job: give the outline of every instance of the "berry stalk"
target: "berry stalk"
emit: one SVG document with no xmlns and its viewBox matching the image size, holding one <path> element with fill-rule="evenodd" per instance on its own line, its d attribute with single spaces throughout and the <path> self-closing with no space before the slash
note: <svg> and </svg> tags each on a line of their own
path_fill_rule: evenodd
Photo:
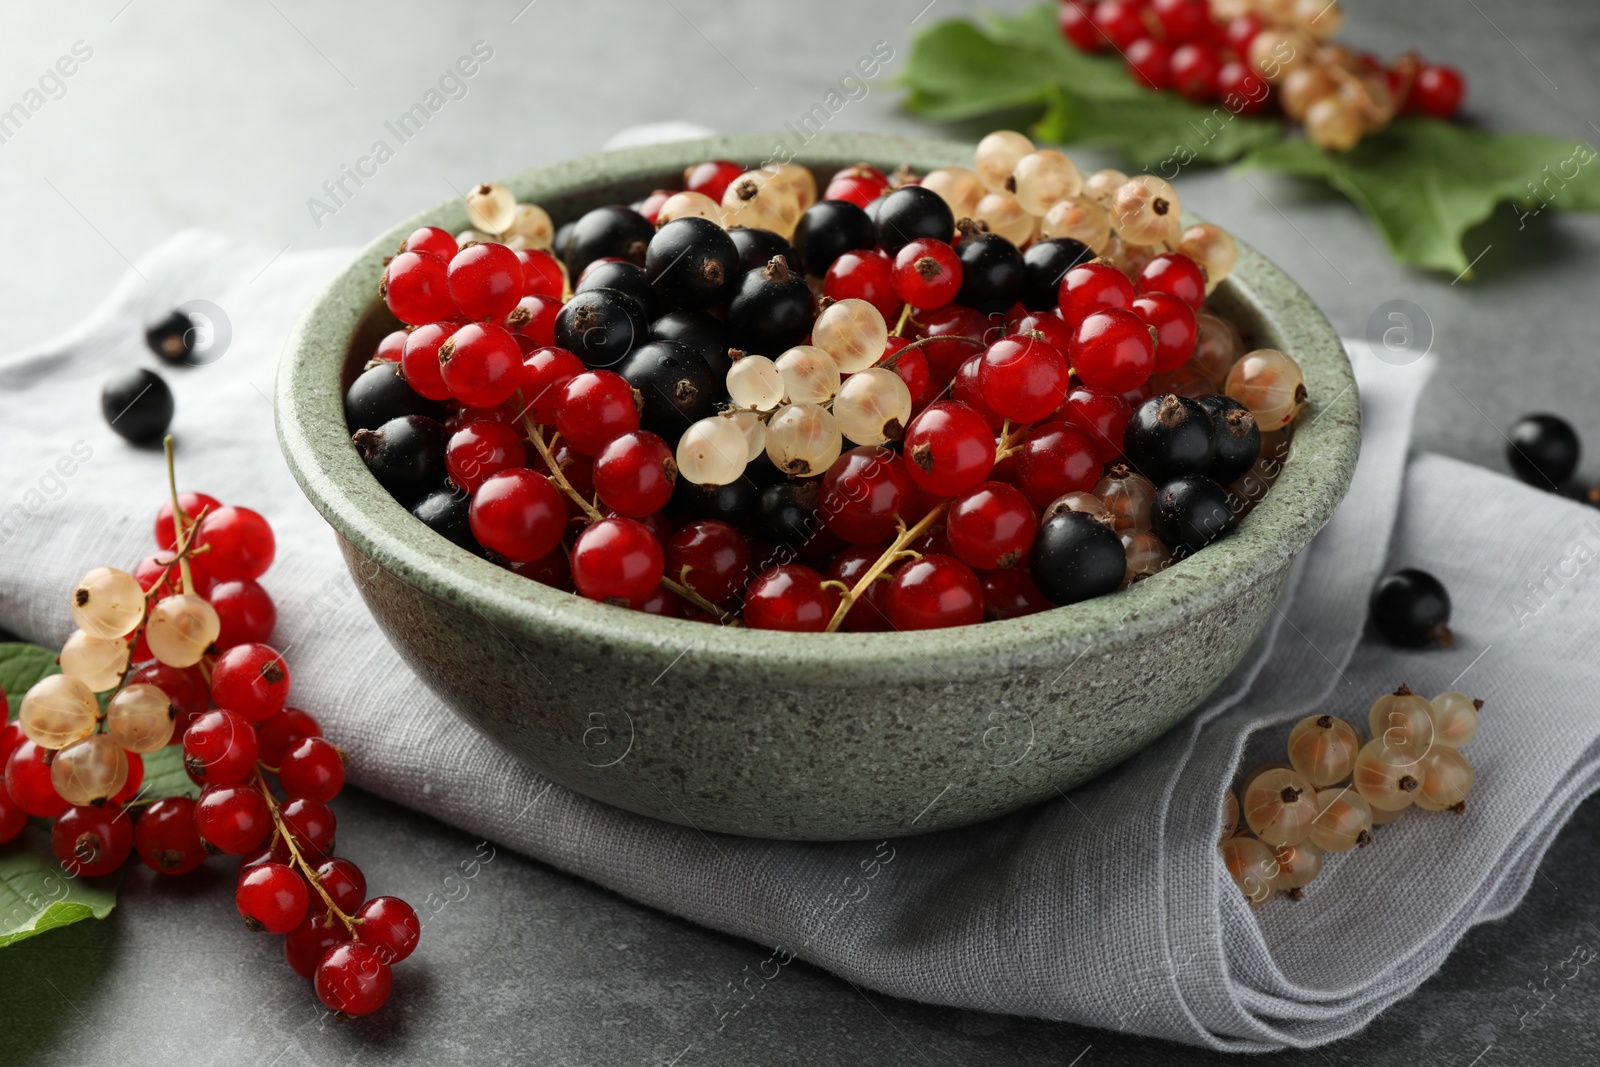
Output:
<svg viewBox="0 0 1600 1067">
<path fill-rule="evenodd" d="M 857 600 L 864 595 L 874 581 L 905 552 L 907 546 L 943 518 L 950 505 L 950 500 L 945 500 L 908 528 L 902 525 L 898 534 L 877 560 L 863 573 L 854 586 L 842 596 L 840 604 L 824 632 L 837 632 Z"/>
<path fill-rule="evenodd" d="M 328 913 L 339 920 L 354 937 L 356 927 L 364 920 L 348 915 L 337 905 L 324 887 L 315 868 L 310 865 L 301 852 L 293 834 L 283 820 L 278 803 L 262 773 L 262 765 L 258 762 L 256 769 L 252 772 L 256 786 L 265 801 L 274 824 L 274 839 L 283 841 L 290 855 L 291 863 L 316 891 L 326 904 Z"/>
</svg>

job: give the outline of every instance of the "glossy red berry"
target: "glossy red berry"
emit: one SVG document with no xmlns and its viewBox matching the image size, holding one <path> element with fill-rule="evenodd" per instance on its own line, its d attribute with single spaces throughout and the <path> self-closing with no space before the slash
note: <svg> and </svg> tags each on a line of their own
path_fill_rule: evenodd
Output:
<svg viewBox="0 0 1600 1067">
<path fill-rule="evenodd" d="M 172 503 L 169 499 L 160 506 L 154 524 L 154 538 L 159 549 L 168 550 L 175 548 L 177 540 L 173 519 Z M 185 492 L 179 494 L 179 501 L 190 525 L 203 513 L 214 512 L 222 506 L 220 500 L 203 493 Z"/>
<path fill-rule="evenodd" d="M 919 412 L 938 395 L 927 358 L 921 349 L 912 349 L 897 356 L 890 368 L 897 374 L 906 385 L 911 397 L 913 414 Z M 886 352 L 886 358 L 904 349 L 910 342 L 902 337 L 890 337 Z"/>
<path fill-rule="evenodd" d="M 998 434 L 1007 419 L 990 405 L 982 390 L 981 379 L 983 356 L 979 354 L 971 357 L 956 374 L 949 391 L 950 399 L 970 407 L 981 415 L 990 429 Z"/>
<path fill-rule="evenodd" d="M 826 187 L 821 199 L 839 199 L 848 201 L 864 208 L 875 199 L 889 190 L 890 184 L 888 177 L 875 168 L 863 164 L 845 168 L 834 175 Z"/>
<path fill-rule="evenodd" d="M 1034 537 L 1038 523 L 1038 509 L 1016 487 L 997 481 L 981 483 L 954 500 L 946 517 L 946 533 L 954 555 L 970 567 L 981 570 L 1009 567 L 1024 559 Z"/>
<path fill-rule="evenodd" d="M 1133 282 L 1117 268 L 1106 263 L 1094 262 L 1072 268 L 1062 279 L 1059 292 L 1061 316 L 1069 328 L 1075 329 L 1089 316 L 1100 311 L 1129 308 L 1137 295 Z"/>
<path fill-rule="evenodd" d="M 916 307 L 929 309 L 942 307 L 954 300 L 961 287 L 963 272 L 961 261 L 948 242 L 926 238 L 920 238 L 907 243 L 895 256 L 893 276 L 894 291 L 900 299 Z"/>
<path fill-rule="evenodd" d="M 1135 388 L 1148 380 L 1155 366 L 1154 339 L 1149 327 L 1131 310 L 1116 309 L 1093 313 L 1077 328 L 1069 355 L 1071 365 L 1085 384 L 1120 392 Z"/>
<path fill-rule="evenodd" d="M 1062 420 L 1084 432 L 1093 443 L 1096 460 L 1102 464 L 1111 462 L 1121 453 L 1124 433 L 1132 411 L 1130 404 L 1115 392 L 1080 385 L 1069 392 L 1061 410 Z"/>
<path fill-rule="evenodd" d="M 960 305 L 949 305 L 943 308 L 918 314 L 913 321 L 918 324 L 920 336 L 925 339 L 950 338 L 946 340 L 931 340 L 919 348 L 927 358 L 936 382 L 949 382 L 966 362 L 1004 334 L 1003 324 L 974 309 Z"/>
<path fill-rule="evenodd" d="M 1187 43 L 1173 50 L 1169 66 L 1169 75 L 1172 88 L 1191 101 L 1202 103 L 1215 99 L 1218 91 L 1217 80 L 1222 64 L 1216 52 L 1210 46 L 1199 43 Z"/>
<path fill-rule="evenodd" d="M 1465 93 L 1464 80 L 1458 71 L 1448 66 L 1425 65 L 1419 70 L 1413 83 L 1408 100 L 1409 106 L 1428 115 L 1440 118 L 1451 118 L 1458 110 Z"/>
<path fill-rule="evenodd" d="M 915 483 L 931 494 L 941 497 L 955 496 L 976 485 L 987 477 L 995 462 L 995 439 L 983 416 L 968 405 L 950 401 L 941 401 L 933 404 L 912 420 L 903 439 L 907 473 Z"/>
<path fill-rule="evenodd" d="M 641 601 L 653 593 L 663 577 L 665 562 L 662 547 L 654 535 L 642 524 L 631 518 L 606 518 L 586 528 L 578 537 L 570 558 L 573 580 L 581 594 L 593 600 L 626 604 Z"/>
<path fill-rule="evenodd" d="M 1058 353 L 1065 353 L 1069 347 L 1072 334 L 1071 329 L 1059 315 L 1051 311 L 1029 312 L 1008 320 L 1010 333 L 1018 335 L 1042 334 L 1045 342 L 1055 348 Z"/>
<path fill-rule="evenodd" d="M 181 738 L 182 732 L 192 720 L 211 708 L 210 686 L 199 667 L 177 668 L 153 662 L 140 667 L 130 678 L 130 682 L 154 685 L 164 693 L 172 703 L 176 713 L 174 738 Z"/>
<path fill-rule="evenodd" d="M 361 921 L 357 931 L 357 941 L 374 949 L 383 961 L 390 964 L 401 962 L 412 954 L 420 938 L 420 922 L 413 908 L 403 900 L 392 896 L 380 896 L 367 901 L 353 916 Z"/>
<path fill-rule="evenodd" d="M 828 469 L 823 478 L 817 505 L 818 516 L 824 526 L 847 542 L 861 544 L 887 540 L 894 536 L 913 487 L 903 461 L 892 449 L 880 446 L 863 446 L 846 451 Z"/>
<path fill-rule="evenodd" d="M 183 736 L 184 766 L 191 778 L 203 784 L 224 785 L 242 782 L 254 771 L 260 745 L 251 723 L 232 711 L 216 709 L 204 714 L 192 724 Z"/>
<path fill-rule="evenodd" d="M 252 509 L 236 506 L 223 506 L 210 514 L 202 521 L 197 535 L 198 545 L 208 548 L 206 570 L 216 582 L 260 578 L 270 566 L 275 556 L 275 539 L 268 521 Z"/>
<path fill-rule="evenodd" d="M 520 296 L 539 296 L 560 299 L 564 291 L 565 279 L 560 263 L 550 253 L 537 249 L 521 249 L 514 252 L 522 266 L 524 284 Z"/>
<path fill-rule="evenodd" d="M 211 849 L 231 855 L 241 855 L 260 846 L 274 826 L 266 801 L 254 785 L 206 785 L 194 807 L 195 828 L 198 835 Z"/>
<path fill-rule="evenodd" d="M 759 574 L 746 592 L 743 616 L 746 627 L 793 632 L 824 632 L 841 599 L 838 591 L 823 587 L 823 576 L 809 567 L 798 564 L 785 564 L 768 568 Z"/>
<path fill-rule="evenodd" d="M 1140 294 L 1167 293 L 1182 299 L 1192 310 L 1198 310 L 1204 303 L 1207 281 L 1204 270 L 1191 257 L 1175 252 L 1166 252 L 1153 257 L 1141 272 L 1137 287 Z"/>
<path fill-rule="evenodd" d="M 555 323 L 563 304 L 558 297 L 534 295 L 522 298 L 515 309 L 505 318 L 504 326 L 518 338 L 518 342 L 526 354 L 540 348 L 554 345 Z"/>
<path fill-rule="evenodd" d="M 893 323 L 901 313 L 904 303 L 894 289 L 894 261 L 882 252 L 873 250 L 845 251 L 828 267 L 823 282 L 823 295 L 835 301 L 854 298 L 864 300 L 874 306 L 883 316 L 886 322 Z"/>
<path fill-rule="evenodd" d="M 381 1007 L 387 1000 L 392 988 L 392 974 L 389 965 L 383 962 L 377 950 L 356 942 L 343 942 L 328 950 L 315 968 L 314 987 L 321 1002 L 331 1010 L 349 1016 L 367 1015 Z"/>
<path fill-rule="evenodd" d="M 1095 24 L 1088 7 L 1077 2 L 1062 2 L 1057 10 L 1057 26 L 1064 39 L 1081 51 L 1096 52 L 1103 50 L 1108 43 Z"/>
<path fill-rule="evenodd" d="M 1143 295 L 1135 300 L 1132 309 L 1155 333 L 1154 366 L 1156 373 L 1174 370 L 1188 361 L 1195 351 L 1198 329 L 1194 312 L 1188 304 L 1170 293 L 1156 292 Z"/>
<path fill-rule="evenodd" d="M 430 400 L 446 400 L 452 397 L 451 390 L 444 380 L 439 357 L 440 349 L 459 328 L 459 324 L 450 322 L 436 322 L 419 326 L 409 333 L 400 359 L 400 375 L 416 393 Z"/>
<path fill-rule="evenodd" d="M 1261 30 L 1265 28 L 1265 22 L 1262 16 L 1253 12 L 1249 12 L 1235 16 L 1224 26 L 1224 39 L 1230 49 L 1237 55 L 1244 56 L 1248 54 L 1250 44 Z"/>
<path fill-rule="evenodd" d="M 220 650 L 227 650 L 242 644 L 267 641 L 271 637 L 276 621 L 276 609 L 272 598 L 260 584 L 250 578 L 216 584 L 206 596 L 219 617 L 220 629 L 215 645 Z"/>
<path fill-rule="evenodd" d="M 127 773 L 122 787 L 108 799 L 113 803 L 124 807 L 141 795 L 144 777 L 144 762 L 141 754 L 129 751 L 124 753 L 127 764 Z"/>
<path fill-rule="evenodd" d="M 1065 493 L 1090 491 L 1101 477 L 1102 464 L 1093 441 L 1082 430 L 1062 422 L 1051 422 L 1036 428 L 1024 443 L 1018 457 L 1015 482 L 1022 494 L 1036 507 L 1044 507 Z M 992 567 L 974 562 L 974 566 Z"/>
<path fill-rule="evenodd" d="M 218 659 L 212 671 L 211 695 L 214 702 L 251 722 L 259 722 L 281 711 L 285 705 L 291 682 L 287 665 L 280 653 L 266 644 L 252 643 L 233 647 Z"/>
<path fill-rule="evenodd" d="M 372 358 L 378 361 L 396 363 L 400 361 L 408 334 L 405 329 L 397 329 L 383 336 L 375 350 Z"/>
<path fill-rule="evenodd" d="M 1208 0 L 1151 0 L 1150 10 L 1155 17 L 1165 38 L 1172 42 L 1189 42 L 1206 35 L 1211 29 L 1211 15 Z"/>
<path fill-rule="evenodd" d="M 1125 51 L 1136 41 L 1146 36 L 1149 32 L 1141 16 L 1140 5 L 1136 0 L 1101 0 L 1093 8 L 1093 19 L 1102 34 L 1120 51 Z"/>
<path fill-rule="evenodd" d="M 897 565 L 892 565 L 873 582 L 853 604 L 841 627 L 849 632 L 882 632 L 892 629 L 887 610 L 887 595 Z M 826 571 L 826 578 L 840 582 L 853 590 L 865 572 L 882 556 L 887 544 L 871 545 L 852 545 L 835 554 Z"/>
<path fill-rule="evenodd" d="M 1216 77 L 1216 90 L 1218 98 L 1226 109 L 1233 114 L 1246 115 L 1259 113 L 1268 106 L 1271 96 L 1271 88 L 1262 76 L 1246 63 L 1239 60 L 1229 60 L 1220 67 Z"/>
<path fill-rule="evenodd" d="M 743 165 L 725 160 L 712 160 L 690 166 L 684 173 L 684 190 L 701 193 L 720 203 L 729 185 L 744 173 Z"/>
<path fill-rule="evenodd" d="M 402 244 L 401 251 L 430 253 L 447 264 L 460 248 L 454 237 L 447 231 L 439 227 L 426 226 L 413 231 Z"/>
<path fill-rule="evenodd" d="M 314 977 L 318 965 L 331 949 L 352 940 L 349 930 L 341 920 L 329 917 L 313 907 L 302 923 L 285 936 L 284 947 L 287 961 L 295 973 L 308 980 Z"/>
<path fill-rule="evenodd" d="M 547 477 L 526 468 L 514 468 L 495 473 L 483 481 L 473 495 L 468 512 L 469 525 L 475 538 L 486 548 L 514 562 L 527 562 L 544 557 L 557 547 L 565 530 L 567 508 L 564 496 Z"/>
<path fill-rule="evenodd" d="M 340 910 L 353 916 L 366 898 L 366 880 L 363 873 L 357 865 L 346 858 L 329 858 L 315 868 L 320 885 Z M 311 896 L 314 905 L 320 901 L 320 896 L 314 892 Z"/>
<path fill-rule="evenodd" d="M 9 841 L 18 836 L 27 825 L 29 817 L 28 812 L 12 799 L 9 792 L 5 787 L 3 776 L 0 776 L 0 844 Z"/>
<path fill-rule="evenodd" d="M 269 861 L 252 867 L 239 879 L 235 892 L 236 906 L 250 929 L 276 934 L 285 934 L 297 927 L 306 917 L 309 902 L 306 882 L 295 869 L 287 865 Z"/>
<path fill-rule="evenodd" d="M 980 572 L 979 577 L 984 599 L 984 621 L 996 621 L 1021 617 L 1053 608 L 1054 604 L 1039 591 L 1032 578 L 1030 568 L 1025 566 L 1015 566 L 1010 568 Z"/>
<path fill-rule="evenodd" d="M 527 404 L 535 422 L 544 425 L 552 424 L 566 384 L 587 370 L 578 356 L 565 349 L 551 346 L 537 349 L 526 357 L 523 364 L 523 402 Z"/>
<path fill-rule="evenodd" d="M 12 753 L 27 739 L 18 721 L 11 720 L 0 724 L 0 775 L 4 774 L 5 766 Z M 2 689 L 0 692 L 0 715 L 9 715 L 9 704 Z"/>
<path fill-rule="evenodd" d="M 66 873 L 73 877 L 99 877 L 113 873 L 124 863 L 133 850 L 134 834 L 132 820 L 119 805 L 106 803 L 101 805 L 72 807 L 57 819 L 51 829 L 52 850 Z"/>
<path fill-rule="evenodd" d="M 297 797 L 291 799 L 281 807 L 280 814 L 285 825 L 294 837 L 296 842 L 309 859 L 318 863 L 333 853 L 335 841 L 336 820 L 332 811 L 324 803 L 309 798 Z"/>
<path fill-rule="evenodd" d="M 596 491 L 607 508 L 624 517 L 642 518 L 653 514 L 663 508 L 671 497 L 677 478 L 677 469 L 672 450 L 661 437 L 648 431 L 638 430 L 623 434 L 609 442 L 595 460 L 593 477 Z"/>
<path fill-rule="evenodd" d="M 312 716 L 298 708 L 287 707 L 283 711 L 256 725 L 258 740 L 258 760 L 270 767 L 276 767 L 281 765 L 286 754 L 295 743 L 304 738 L 321 736 L 320 726 Z"/>
<path fill-rule="evenodd" d="M 199 867 L 208 856 L 196 830 L 194 814 L 195 802 L 187 797 L 175 796 L 159 799 L 144 809 L 134 828 L 134 845 L 143 863 L 162 875 L 180 875 Z"/>
<path fill-rule="evenodd" d="M 13 802 L 32 816 L 52 819 L 61 816 L 70 806 L 56 791 L 51 778 L 51 762 L 56 754 L 30 740 L 24 740 L 13 749 L 6 763 L 4 782 Z"/>
<path fill-rule="evenodd" d="M 380 294 L 393 314 L 401 321 L 413 325 L 419 325 L 448 318 L 457 312 L 449 291 L 447 262 L 432 254 L 407 251 L 396 255 L 387 265 L 380 287 Z"/>
<path fill-rule="evenodd" d="M 447 273 L 449 295 L 462 315 L 473 320 L 498 320 L 510 313 L 524 294 L 525 279 L 521 262 L 510 248 L 496 243 L 478 243 L 462 249 L 449 261 Z"/>
<path fill-rule="evenodd" d="M 969 566 L 954 557 L 940 554 L 929 554 L 905 564 L 894 577 L 887 599 L 890 620 L 896 630 L 905 631 L 943 628 L 981 622 L 983 617 L 983 593 L 977 576 Z"/>
<path fill-rule="evenodd" d="M 579 375 L 567 383 L 557 406 L 555 424 L 561 435 L 574 450 L 596 457 L 608 442 L 625 433 L 639 429 L 640 412 L 633 388 L 623 377 L 609 370 L 592 370 Z"/>
<path fill-rule="evenodd" d="M 438 360 L 442 380 L 452 396 L 467 406 L 477 408 L 493 408 L 507 401 L 523 381 L 523 354 L 517 341 L 505 328 L 491 323 L 472 323 L 462 327 L 445 340 L 438 349 Z"/>
<path fill-rule="evenodd" d="M 141 559 L 131 572 L 143 590 L 148 593 L 159 585 L 155 600 L 179 593 L 182 589 L 182 573 L 171 549 L 154 553 Z M 190 559 L 190 583 L 186 590 L 207 599 L 211 596 L 215 583 L 205 567 L 207 556 L 201 555 Z M 134 656 L 136 660 L 149 658 L 147 646 L 140 645 L 140 654 Z"/>
<path fill-rule="evenodd" d="M 999 339 L 984 352 L 979 367 L 979 384 L 984 400 L 993 411 L 1017 423 L 1031 423 L 1047 416 L 1062 403 L 1068 384 L 1068 363 L 1062 353 L 1045 341 L 1021 334 Z"/>
<path fill-rule="evenodd" d="M 1172 48 L 1164 41 L 1148 37 L 1140 37 L 1123 51 L 1128 70 L 1136 79 L 1150 89 L 1164 90 L 1172 87 Z"/>
<path fill-rule="evenodd" d="M 665 573 L 668 578 L 691 589 L 702 597 L 714 603 L 724 603 L 731 600 L 744 588 L 750 566 L 750 548 L 744 537 L 732 526 L 720 520 L 698 520 L 686 524 L 673 534 L 667 544 Z"/>
<path fill-rule="evenodd" d="M 288 796 L 326 802 L 338 795 L 345 782 L 344 756 L 338 747 L 321 737 L 308 737 L 292 746 L 278 765 L 278 782 Z"/>
<path fill-rule="evenodd" d="M 507 424 L 483 420 L 466 423 L 453 433 L 446 448 L 446 467 L 453 482 L 468 493 L 475 492 L 486 479 L 500 471 L 527 466 L 527 456 L 521 431 Z"/>
</svg>

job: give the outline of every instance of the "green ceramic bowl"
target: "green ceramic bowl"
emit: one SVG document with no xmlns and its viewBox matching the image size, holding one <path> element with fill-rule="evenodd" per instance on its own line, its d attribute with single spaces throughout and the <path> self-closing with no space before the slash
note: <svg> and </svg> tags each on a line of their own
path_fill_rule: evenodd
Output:
<svg viewBox="0 0 1600 1067">
<path fill-rule="evenodd" d="M 1192 710 L 1236 664 L 1271 614 L 1295 557 L 1327 521 L 1349 485 L 1359 445 L 1359 412 L 1347 357 L 1326 319 L 1295 284 L 1250 249 L 1241 248 L 1237 270 L 1213 298 L 1255 344 L 1289 351 L 1304 369 L 1310 399 L 1281 479 L 1234 533 L 1179 565 L 1114 595 L 1016 620 L 921 633 L 800 635 L 718 627 L 626 611 L 546 588 L 462 551 L 424 527 L 380 488 L 352 448 L 342 412 L 342 392 L 393 321 L 375 297 L 384 259 L 414 227 L 435 223 L 455 233 L 468 225 L 461 201 L 453 199 L 400 224 L 368 246 L 310 307 L 287 346 L 277 381 L 277 426 L 283 453 L 305 493 L 337 532 L 346 560 L 378 625 L 416 673 L 463 717 L 532 767 L 567 787 L 634 812 L 711 831 L 791 839 L 834 840 L 913 834 L 974 823 L 1042 801 L 1129 758 Z M 774 154 L 774 136 L 746 135 L 604 153 L 528 171 L 506 181 L 519 199 L 540 202 L 558 220 L 676 183 L 685 165 L 712 157 L 759 163 Z M 906 162 L 921 170 L 971 161 L 969 145 L 856 135 L 814 137 L 797 158 L 822 173 L 863 160 L 886 169 Z"/>
</svg>

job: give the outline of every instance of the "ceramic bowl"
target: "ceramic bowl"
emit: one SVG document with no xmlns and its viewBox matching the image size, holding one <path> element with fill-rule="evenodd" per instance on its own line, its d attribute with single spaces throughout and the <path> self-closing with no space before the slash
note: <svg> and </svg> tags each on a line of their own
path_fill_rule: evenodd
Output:
<svg viewBox="0 0 1600 1067">
<path fill-rule="evenodd" d="M 1273 611 L 1294 559 L 1328 519 L 1348 487 L 1359 448 L 1359 413 L 1348 359 L 1327 320 L 1293 282 L 1252 250 L 1241 247 L 1238 268 L 1212 298 L 1255 343 L 1292 353 L 1304 370 L 1310 398 L 1280 480 L 1232 534 L 1182 563 L 1113 595 L 1015 620 L 927 632 L 818 635 L 768 632 L 660 618 L 596 603 L 537 584 L 455 547 L 413 518 L 368 474 L 349 439 L 341 395 L 393 321 L 375 296 L 384 261 L 414 227 L 433 223 L 456 233 L 468 226 L 461 200 L 450 200 L 408 220 L 373 241 L 308 309 L 286 349 L 277 380 L 277 428 L 284 456 L 305 493 L 336 531 L 347 563 L 379 627 L 419 677 L 466 719 L 539 772 L 585 795 L 641 814 L 710 831 L 789 839 L 832 840 L 907 835 L 974 823 L 1048 799 L 1133 756 L 1202 701 L 1238 662 Z M 559 222 L 602 204 L 634 201 L 658 186 L 676 185 L 685 165 L 715 157 L 757 164 L 773 156 L 776 136 L 747 135 L 610 152 L 529 170 L 506 181 L 519 199 L 540 202 Z M 970 145 L 872 136 L 822 135 L 796 156 L 822 175 L 863 160 L 887 170 L 906 162 L 919 170 L 971 162 Z"/>
</svg>

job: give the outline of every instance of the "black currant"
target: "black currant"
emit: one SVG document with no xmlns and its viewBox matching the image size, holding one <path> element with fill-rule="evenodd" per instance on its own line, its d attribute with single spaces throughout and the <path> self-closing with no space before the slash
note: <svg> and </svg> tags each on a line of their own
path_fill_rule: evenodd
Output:
<svg viewBox="0 0 1600 1067">
<path fill-rule="evenodd" d="M 104 382 L 101 392 L 101 410 L 112 430 L 133 444 L 148 444 L 161 440 L 169 428 L 175 409 L 173 394 L 164 379 L 154 371 L 140 368 L 111 376 Z"/>
<path fill-rule="evenodd" d="M 1563 485 L 1576 469 L 1580 458 L 1581 446 L 1576 432 L 1566 420 L 1552 414 L 1536 414 L 1523 417 L 1512 428 L 1506 450 L 1507 461 L 1516 477 L 1524 483 L 1545 489 L 1556 489 Z"/>
<path fill-rule="evenodd" d="M 888 194 L 877 209 L 875 221 L 879 245 L 892 258 L 907 244 L 918 238 L 929 238 L 949 242 L 955 233 L 955 221 L 950 207 L 938 194 L 920 186 L 905 186 Z"/>
<path fill-rule="evenodd" d="M 446 417 L 443 403 L 424 398 L 405 382 L 397 362 L 377 362 L 363 370 L 346 392 L 344 406 L 348 430 L 375 429 L 392 419 L 408 415 L 418 415 L 441 421 Z"/>
<path fill-rule="evenodd" d="M 1024 277 L 1020 299 L 1024 307 L 1032 311 L 1041 311 L 1057 308 L 1060 299 L 1059 286 L 1066 273 L 1074 267 L 1094 258 L 1094 252 L 1081 242 L 1070 238 L 1052 238 L 1034 242 L 1023 254 Z"/>
<path fill-rule="evenodd" d="M 591 369 L 611 369 L 647 335 L 647 319 L 638 302 L 626 294 L 616 290 L 594 289 L 577 294 L 562 307 L 555 320 L 554 335 L 556 344 L 574 353 Z"/>
<path fill-rule="evenodd" d="M 767 452 L 764 451 L 747 464 L 741 479 L 752 483 L 757 489 L 763 489 L 788 479 L 788 475 L 778 468 Z"/>
<path fill-rule="evenodd" d="M 428 417 L 409 415 L 390 420 L 375 430 L 363 429 L 352 434 L 352 440 L 361 457 L 380 484 L 400 503 L 409 509 L 443 486 L 448 476 L 445 454 L 450 435 L 442 423 Z"/>
<path fill-rule="evenodd" d="M 576 219 L 565 221 L 558 226 L 553 235 L 551 253 L 564 262 L 567 260 L 572 241 L 572 235 L 576 227 Z"/>
<path fill-rule="evenodd" d="M 675 341 L 648 341 L 635 349 L 613 368 L 639 393 L 643 404 L 640 417 L 641 428 L 662 437 L 670 445 L 675 445 L 685 429 L 695 421 L 716 415 L 718 401 L 725 398 L 725 392 L 715 380 L 704 360 L 686 345 Z"/>
<path fill-rule="evenodd" d="M 813 295 L 803 276 L 791 270 L 784 259 L 775 256 L 765 267 L 747 272 L 739 279 L 738 288 L 727 305 L 726 321 L 732 345 L 745 351 L 775 357 L 797 344 L 810 332 L 815 313 Z"/>
<path fill-rule="evenodd" d="M 1163 485 L 1180 476 L 1206 472 L 1216 459 L 1218 448 L 1211 417 L 1197 400 L 1173 394 L 1167 394 L 1146 400 L 1131 416 L 1124 434 L 1124 453 L 1131 466 L 1157 485 Z"/>
<path fill-rule="evenodd" d="M 168 317 L 147 329 L 145 335 L 147 345 L 153 353 L 166 362 L 180 364 L 187 363 L 194 349 L 194 341 L 198 335 L 196 324 L 187 313 L 175 309 Z"/>
<path fill-rule="evenodd" d="M 594 209 L 581 216 L 573 225 L 564 247 L 563 255 L 570 277 L 577 278 L 590 263 L 598 259 L 614 257 L 642 266 L 648 245 L 655 231 L 649 221 L 636 211 L 623 205 L 612 205 Z"/>
<path fill-rule="evenodd" d="M 988 313 L 1007 310 L 1018 301 L 1024 282 L 1024 260 L 1014 244 L 1002 236 L 981 231 L 964 219 L 962 236 L 955 249 L 962 266 L 962 282 L 955 302 Z"/>
<path fill-rule="evenodd" d="M 1040 592 L 1057 605 L 1071 604 L 1115 591 L 1120 585 L 1126 570 L 1126 553 L 1118 535 L 1110 526 L 1087 513 L 1067 511 L 1053 515 L 1039 526 L 1031 551 L 1031 575 Z"/>
<path fill-rule="evenodd" d="M 592 264 L 579 281 L 575 289 L 576 294 L 601 289 L 608 289 L 624 293 L 636 301 L 647 319 L 653 318 L 660 313 L 662 301 L 660 292 L 651 285 L 643 268 L 625 261 L 613 260 Z"/>
<path fill-rule="evenodd" d="M 732 364 L 728 351 L 730 346 L 726 328 L 720 320 L 705 312 L 697 311 L 673 311 L 659 317 L 650 326 L 649 336 L 653 340 L 668 340 L 682 343 L 698 354 L 709 367 L 716 382 L 723 383 Z"/>
<path fill-rule="evenodd" d="M 740 274 L 738 249 L 726 231 L 717 223 L 698 217 L 685 217 L 671 221 L 661 228 L 649 242 L 643 272 L 668 307 L 685 310 L 702 310 L 724 302 Z"/>
<path fill-rule="evenodd" d="M 1374 626 L 1390 643 L 1404 647 L 1420 647 L 1431 644 L 1449 645 L 1454 643 L 1454 636 L 1448 625 L 1451 612 L 1450 596 L 1444 586 L 1430 573 L 1415 568 L 1404 568 L 1384 576 L 1374 585 L 1369 602 L 1369 612 Z"/>
<path fill-rule="evenodd" d="M 1229 494 L 1220 484 L 1202 475 L 1189 474 L 1171 480 L 1158 489 L 1152 512 L 1152 527 L 1160 538 L 1179 555 L 1196 552 L 1232 529 L 1237 521 Z"/>
<path fill-rule="evenodd" d="M 1221 484 L 1226 485 L 1235 481 L 1249 471 L 1260 456 L 1261 438 L 1259 427 L 1252 413 L 1241 403 L 1223 394 L 1201 397 L 1197 401 L 1211 419 L 1216 447 L 1216 455 L 1210 466 L 1201 472 Z"/>
<path fill-rule="evenodd" d="M 851 202 L 843 200 L 822 200 L 810 207 L 801 217 L 794 233 L 793 243 L 805 272 L 813 276 L 822 276 L 837 258 L 847 252 L 873 248 L 878 241 L 873 221 L 862 208 Z"/>
<path fill-rule="evenodd" d="M 761 490 L 755 521 L 756 530 L 764 538 L 777 544 L 796 546 L 806 542 L 817 530 L 816 506 L 820 490 L 820 478 L 801 482 L 784 481 Z"/>
<path fill-rule="evenodd" d="M 430 493 L 411 509 L 413 515 L 434 531 L 453 543 L 475 554 L 482 555 L 484 550 L 472 534 L 468 519 L 470 495 L 451 484 Z"/>
<path fill-rule="evenodd" d="M 800 257 L 789 241 L 780 235 L 765 229 L 736 226 L 728 231 L 728 236 L 732 239 L 739 254 L 739 268 L 741 273 L 763 267 L 775 257 L 782 256 L 792 271 L 801 271 Z"/>
<path fill-rule="evenodd" d="M 665 510 L 679 520 L 716 519 L 740 527 L 753 519 L 758 501 L 758 491 L 750 481 L 742 478 L 723 486 L 711 487 L 698 486 L 680 477 L 674 487 L 673 494 Z"/>
</svg>

